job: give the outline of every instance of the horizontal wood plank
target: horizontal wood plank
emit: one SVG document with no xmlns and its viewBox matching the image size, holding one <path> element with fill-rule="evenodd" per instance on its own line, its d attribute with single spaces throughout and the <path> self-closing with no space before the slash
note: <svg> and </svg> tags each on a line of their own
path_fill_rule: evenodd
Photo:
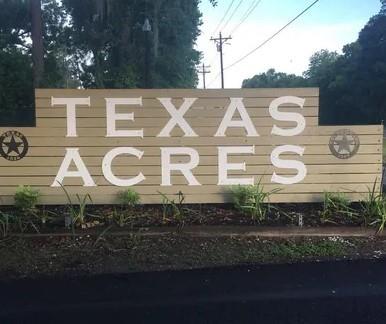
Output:
<svg viewBox="0 0 386 324">
<path fill-rule="evenodd" d="M 98 98 L 104 98 L 107 93 L 112 97 L 140 96 L 148 98 L 161 97 L 165 97 L 182 98 L 187 97 L 214 98 L 229 96 L 236 97 L 277 97 L 290 95 L 294 96 L 319 97 L 319 88 L 261 88 L 259 89 L 227 89 L 225 90 L 209 89 L 204 90 L 200 89 L 102 89 L 84 89 L 80 90 L 76 89 L 35 89 L 35 98 L 50 98 L 51 96 L 60 97 L 70 97 L 74 96 L 79 97 L 88 96 Z"/>
<path fill-rule="evenodd" d="M 19 127 L 17 130 L 29 138 L 32 137 L 66 137 L 67 133 L 67 127 L 48 127 L 28 128 Z M 301 135 L 302 136 L 331 136 L 338 129 L 335 127 L 312 125 L 308 125 Z M 381 126 L 345 126 L 358 135 L 379 135 L 381 138 L 383 130 Z M 77 133 L 78 137 L 106 137 L 106 131 L 105 127 L 89 127 L 87 128 L 77 127 Z M 199 136 L 206 137 L 212 137 L 216 132 L 218 130 L 211 126 L 197 126 L 193 129 Z M 246 137 L 246 131 L 242 128 L 229 128 L 226 133 L 227 137 Z M 161 127 L 146 127 L 144 133 L 144 137 L 155 137 L 161 132 Z M 262 126 L 257 129 L 260 136 L 271 136 L 272 130 L 272 126 Z M 184 135 L 180 128 L 176 126 L 171 133 L 171 137 L 180 137 Z M 0 134 L 14 128 L 0 128 Z M 291 128 L 294 126 L 286 125 L 281 125 L 285 129 Z M 120 128 L 123 129 L 134 129 L 134 127 L 128 126 Z"/>
<path fill-rule="evenodd" d="M 128 156 L 116 157 L 111 168 L 116 176 L 124 179 L 132 177 L 142 172 L 147 179 L 133 188 L 140 193 L 143 203 L 159 203 L 163 200 L 158 191 L 171 195 L 181 190 L 186 196 L 187 202 L 200 203 L 211 203 L 230 202 L 232 197 L 228 186 L 218 186 L 218 146 L 255 146 L 255 154 L 235 154 L 228 157 L 228 163 L 246 163 L 246 170 L 229 171 L 229 177 L 242 178 L 253 176 L 256 182 L 261 181 L 266 191 L 281 189 L 270 198 L 274 202 L 310 202 L 322 200 L 324 191 L 343 192 L 351 199 L 358 200 L 363 198 L 375 181 L 379 182 L 382 170 L 382 143 L 383 127 L 379 125 L 371 126 L 319 126 L 319 90 L 315 88 L 300 88 L 296 89 L 239 89 L 217 90 L 181 89 L 154 89 L 150 90 L 132 89 L 112 90 L 36 89 L 36 127 L 26 128 L 0 127 L 0 135 L 12 129 L 20 132 L 26 136 L 29 146 L 28 154 L 19 161 L 9 161 L 0 157 L 0 204 L 11 204 L 18 185 L 30 185 L 38 189 L 42 195 L 41 204 L 67 203 L 62 188 L 50 188 L 64 157 L 66 148 L 78 148 L 82 158 L 98 187 L 84 187 L 80 178 L 66 178 L 64 184 L 70 195 L 91 193 L 94 203 L 116 203 L 118 194 L 125 188 L 113 186 L 104 178 L 101 166 L 103 158 L 107 152 L 116 147 L 134 147 L 145 152 L 141 159 Z M 179 172 L 172 172 L 172 187 L 161 187 L 161 147 L 191 147 L 197 150 L 200 157 L 199 165 L 192 172 L 202 186 L 188 186 L 185 177 Z M 274 148 L 281 145 L 296 145 L 305 148 L 304 156 L 286 153 L 281 155 L 281 159 L 298 160 L 306 164 L 307 176 L 302 182 L 286 186 L 273 183 L 271 177 L 274 172 L 283 176 L 293 176 L 298 172 L 294 169 L 273 168 L 270 155 Z M 279 111 L 302 113 L 306 121 L 306 127 L 302 134 L 291 137 L 272 135 L 273 126 L 289 129 L 297 126 L 295 122 L 273 120 L 268 109 L 272 101 L 281 96 L 295 96 L 306 100 L 303 109 L 293 104 L 286 103 L 279 107 Z M 106 137 L 106 98 L 135 98 L 142 97 L 142 105 L 117 105 L 116 113 L 134 113 L 134 121 L 123 120 L 115 122 L 118 130 L 144 130 L 144 137 Z M 214 137 L 230 103 L 231 98 L 243 98 L 243 103 L 260 137 L 248 137 L 244 128 L 229 128 L 225 137 Z M 198 98 L 183 116 L 199 137 L 186 137 L 179 126 L 174 127 L 169 138 L 156 137 L 172 117 L 157 98 L 171 98 L 174 106 L 178 109 L 186 98 Z M 343 129 L 348 129 L 357 135 L 360 143 L 357 153 L 349 159 L 340 159 L 331 153 L 329 146 L 333 133 Z M 76 110 L 77 137 L 67 137 L 67 112 L 63 105 L 51 106 L 51 97 L 66 98 L 79 98 L 90 97 L 90 107 L 80 105 Z M 172 157 L 172 163 L 185 163 L 190 160 L 186 155 Z M 237 112 L 232 119 L 237 120 L 241 117 Z M 3 144 L 3 149 L 7 150 L 7 145 Z"/>
</svg>

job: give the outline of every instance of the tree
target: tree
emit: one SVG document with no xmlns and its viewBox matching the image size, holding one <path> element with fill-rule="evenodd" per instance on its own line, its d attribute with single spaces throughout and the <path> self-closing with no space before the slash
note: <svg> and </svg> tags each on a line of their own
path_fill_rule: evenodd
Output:
<svg viewBox="0 0 386 324">
<path fill-rule="evenodd" d="M 333 67 L 339 56 L 337 52 L 331 52 L 324 49 L 317 52 L 311 56 L 308 70 L 303 73 L 304 77 L 309 80 L 311 84 L 320 86 L 323 81 L 330 78 L 333 75 L 334 71 Z"/>
<path fill-rule="evenodd" d="M 346 45 L 343 49 L 343 55 L 339 56 L 334 62 L 330 62 L 329 73 L 318 72 L 320 77 L 318 84 L 321 88 L 321 122 L 328 124 L 334 123 L 345 124 L 361 124 L 366 123 L 379 124 L 386 119 L 386 97 L 385 93 L 386 85 L 386 14 L 382 11 L 371 19 L 362 30 L 357 41 L 351 44 Z"/>
<path fill-rule="evenodd" d="M 43 35 L 42 19 L 41 4 L 41 0 L 29 0 L 30 4 L 31 28 L 32 50 L 33 71 L 34 79 L 34 87 L 37 88 L 41 86 L 43 78 L 44 70 L 44 58 Z"/>
<path fill-rule="evenodd" d="M 371 18 L 361 31 L 356 42 L 344 46 L 342 55 L 324 49 L 311 56 L 308 70 L 304 72 L 303 78 L 284 74 L 270 70 L 266 73 L 261 74 L 243 82 L 243 87 L 271 87 L 316 86 L 320 88 L 320 124 L 339 124 L 343 125 L 352 124 L 379 124 L 386 120 L 386 0 L 382 0 L 382 7 L 380 13 Z"/>
<path fill-rule="evenodd" d="M 78 57 L 84 57 L 78 69 L 83 86 L 100 88 L 107 87 L 120 88 L 147 87 L 150 79 L 153 87 L 163 88 L 176 87 L 194 87 L 197 83 L 197 76 L 195 67 L 199 60 L 200 53 L 193 48 L 199 34 L 200 14 L 198 8 L 199 0 L 140 0 L 136 1 L 114 0 L 64 0 L 63 2 L 72 18 L 72 32 L 74 45 L 79 53 Z M 143 32 L 142 27 L 147 19 L 150 23 L 151 31 Z"/>
<path fill-rule="evenodd" d="M 243 80 L 242 87 L 245 88 L 273 88 L 296 87 L 308 87 L 308 81 L 304 78 L 300 76 L 297 76 L 293 74 L 288 74 L 281 72 L 276 72 L 275 69 L 270 69 L 265 73 L 256 75 L 250 79 Z"/>
</svg>

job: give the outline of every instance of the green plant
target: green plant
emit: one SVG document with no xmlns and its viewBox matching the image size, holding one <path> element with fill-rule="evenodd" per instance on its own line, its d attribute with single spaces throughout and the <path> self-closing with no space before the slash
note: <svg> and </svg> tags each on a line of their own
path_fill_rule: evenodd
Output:
<svg viewBox="0 0 386 324">
<path fill-rule="evenodd" d="M 75 195 L 75 196 L 77 200 L 76 204 L 74 204 L 68 192 L 65 188 L 61 183 L 59 183 L 65 193 L 65 194 L 67 198 L 67 205 L 69 209 L 70 224 L 71 226 L 72 232 L 75 233 L 75 226 L 79 226 L 82 227 L 85 225 L 86 221 L 86 208 L 88 204 L 88 203 L 92 203 L 91 195 L 87 194 L 82 197 L 78 194 Z"/>
<path fill-rule="evenodd" d="M 120 200 L 122 205 L 127 205 L 125 206 L 133 207 L 139 204 L 140 202 L 140 196 L 137 192 L 130 188 L 125 191 L 120 193 L 119 196 Z"/>
<path fill-rule="evenodd" d="M 20 231 L 23 232 L 30 228 L 31 228 L 37 232 L 39 232 L 39 227 L 35 224 L 38 213 L 36 206 L 40 197 L 39 191 L 28 186 L 19 186 L 16 191 L 14 196 L 15 206 L 17 210 L 17 218 L 15 219 Z"/>
<path fill-rule="evenodd" d="M 377 186 L 377 179 L 374 184 L 372 189 L 368 188 L 368 195 L 366 200 L 361 202 L 362 212 L 366 221 L 366 225 L 378 225 L 378 233 L 382 233 L 384 229 L 386 222 L 386 197 L 384 197 L 381 191 L 378 192 L 376 188 Z"/>
<path fill-rule="evenodd" d="M 7 214 L 0 211 L 0 238 L 5 238 L 9 235 L 11 226 L 11 215 Z"/>
<path fill-rule="evenodd" d="M 383 197 L 377 201 L 376 206 L 377 211 L 376 215 L 376 219 L 369 225 L 374 225 L 378 224 L 378 229 L 377 231 L 379 234 L 383 232 L 386 222 L 386 198 Z"/>
<path fill-rule="evenodd" d="M 120 209 L 114 208 L 112 215 L 113 220 L 119 227 L 123 227 L 128 224 L 133 226 L 133 222 L 135 217 L 133 214 L 131 209 L 140 203 L 140 195 L 134 190 L 129 188 L 125 191 L 119 193 L 119 199 L 121 203 L 120 205 Z"/>
<path fill-rule="evenodd" d="M 42 225 L 44 225 L 52 220 L 58 216 L 55 212 L 48 210 L 43 206 L 43 208 L 36 213 L 36 217 Z"/>
<path fill-rule="evenodd" d="M 162 196 L 163 216 L 163 221 L 165 222 L 170 220 L 174 220 L 177 224 L 177 230 L 181 232 L 185 224 L 185 217 L 186 219 L 183 203 L 184 205 L 185 197 L 184 195 L 180 190 L 177 195 L 178 200 L 176 201 L 175 199 L 171 199 L 164 194 L 160 192 L 157 192 Z"/>
<path fill-rule="evenodd" d="M 382 209 L 381 205 L 383 200 L 385 199 L 383 196 L 382 192 L 377 190 L 376 188 L 377 184 L 377 180 L 375 180 L 372 189 L 368 188 L 368 194 L 366 200 L 361 201 L 362 212 L 365 219 L 365 225 L 369 225 L 370 223 L 376 221 L 374 220 L 379 219 L 379 214 Z"/>
<path fill-rule="evenodd" d="M 343 193 L 339 193 L 324 192 L 323 209 L 320 215 L 321 221 L 323 223 L 332 223 L 336 224 L 338 219 L 342 218 L 351 221 L 356 220 L 360 215 L 351 207 L 351 203 Z"/>
<path fill-rule="evenodd" d="M 28 186 L 19 186 L 14 196 L 15 203 L 15 207 L 24 212 L 30 212 L 35 210 L 37 204 L 40 197 L 40 195 L 39 191 L 32 188 Z"/>
<path fill-rule="evenodd" d="M 132 214 L 131 213 L 126 211 L 121 208 L 119 210 L 116 208 L 114 208 L 112 214 L 112 218 L 115 223 L 120 227 L 125 227 L 123 226 L 129 225 L 133 226 L 133 222 L 134 218 Z"/>
<path fill-rule="evenodd" d="M 260 222 L 265 219 L 268 212 L 273 208 L 269 203 L 269 199 L 271 195 L 276 193 L 280 191 L 280 189 L 274 189 L 265 193 L 263 184 L 262 186 L 261 179 L 257 184 L 244 186 L 240 185 L 232 187 L 231 189 L 233 196 L 233 203 L 235 208 L 240 211 L 250 216 L 252 220 Z"/>
</svg>

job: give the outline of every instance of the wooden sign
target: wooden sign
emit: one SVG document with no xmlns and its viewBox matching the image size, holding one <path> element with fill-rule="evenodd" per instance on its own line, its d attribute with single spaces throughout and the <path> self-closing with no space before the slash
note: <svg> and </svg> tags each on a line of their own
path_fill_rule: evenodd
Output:
<svg viewBox="0 0 386 324">
<path fill-rule="evenodd" d="M 376 180 L 381 181 L 383 126 L 333 126 L 323 127 L 318 125 L 318 89 L 300 89 L 177 90 L 36 90 L 36 127 L 24 128 L 0 128 L 0 204 L 12 204 L 17 185 L 28 185 L 40 190 L 43 204 L 61 204 L 67 201 L 61 185 L 72 195 L 90 193 L 94 203 L 116 203 L 120 192 L 130 187 L 140 193 L 142 203 L 160 203 L 162 198 L 159 192 L 172 196 L 181 191 L 190 203 L 217 203 L 231 201 L 230 188 L 234 185 L 248 185 L 260 182 L 266 191 L 281 189 L 271 197 L 271 202 L 308 202 L 321 201 L 324 191 L 345 193 L 353 200 L 361 199 Z"/>
</svg>

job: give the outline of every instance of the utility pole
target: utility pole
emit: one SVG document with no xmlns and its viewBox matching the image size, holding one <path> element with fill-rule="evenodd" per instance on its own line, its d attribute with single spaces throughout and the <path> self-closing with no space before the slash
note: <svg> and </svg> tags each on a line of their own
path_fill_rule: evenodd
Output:
<svg viewBox="0 0 386 324">
<path fill-rule="evenodd" d="M 227 41 L 233 39 L 229 36 L 230 37 L 222 37 L 222 33 L 220 31 L 219 36 L 219 38 L 215 38 L 211 37 L 211 40 L 215 42 L 217 47 L 217 50 L 220 54 L 221 75 L 221 84 L 223 90 L 224 88 L 224 75 L 223 56 L 223 46 Z"/>
<path fill-rule="evenodd" d="M 212 72 L 206 69 L 210 68 L 210 66 L 205 66 L 205 65 L 203 62 L 201 69 L 201 71 L 199 68 L 198 73 L 202 74 L 203 78 L 203 88 L 206 89 L 206 74 L 210 73 Z"/>
</svg>

